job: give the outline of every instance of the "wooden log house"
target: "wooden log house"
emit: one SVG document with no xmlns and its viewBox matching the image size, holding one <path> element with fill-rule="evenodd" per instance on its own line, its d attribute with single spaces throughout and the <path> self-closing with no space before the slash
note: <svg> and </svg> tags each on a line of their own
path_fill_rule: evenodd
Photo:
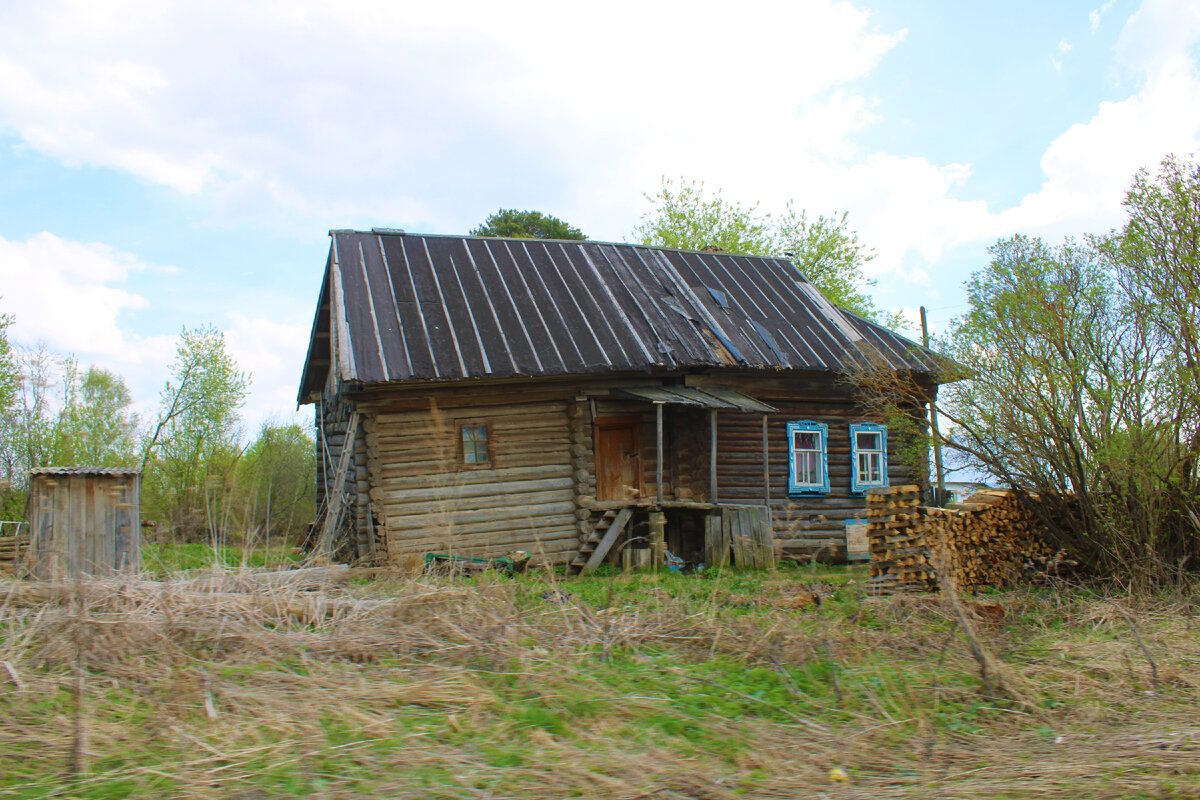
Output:
<svg viewBox="0 0 1200 800">
<path fill-rule="evenodd" d="M 789 260 L 603 243 L 422 235 L 377 229 L 368 232 L 334 231 L 299 392 L 300 404 L 314 404 L 318 439 L 318 546 L 348 561 L 406 564 L 434 551 L 488 557 L 526 549 L 539 559 L 588 571 L 605 559 L 647 563 L 669 552 L 690 561 L 762 563 L 772 555 L 844 558 L 847 524 L 865 523 L 866 490 L 920 479 L 897 458 L 885 427 L 864 418 L 843 375 L 867 357 L 910 375 L 932 396 L 935 359 L 912 341 L 831 305 Z"/>
</svg>

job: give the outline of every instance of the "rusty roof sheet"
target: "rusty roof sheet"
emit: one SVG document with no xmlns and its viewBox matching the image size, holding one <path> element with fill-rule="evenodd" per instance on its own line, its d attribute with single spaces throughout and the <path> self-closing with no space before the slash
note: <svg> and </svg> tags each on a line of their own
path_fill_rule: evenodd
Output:
<svg viewBox="0 0 1200 800">
<path fill-rule="evenodd" d="M 425 235 L 377 231 L 334 231 L 300 391 L 300 403 L 308 402 L 320 391 L 333 367 L 338 380 L 373 384 L 398 381 L 554 375 L 725 367 L 842 372 L 863 361 L 864 348 L 892 368 L 932 373 L 937 367 L 932 354 L 901 335 L 831 305 L 789 260 L 606 243 Z"/>
</svg>

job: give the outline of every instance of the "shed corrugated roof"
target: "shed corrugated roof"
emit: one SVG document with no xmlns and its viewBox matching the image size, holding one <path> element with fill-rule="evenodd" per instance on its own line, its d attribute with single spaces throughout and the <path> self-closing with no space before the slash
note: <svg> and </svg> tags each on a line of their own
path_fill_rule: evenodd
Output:
<svg viewBox="0 0 1200 800">
<path fill-rule="evenodd" d="M 840 372 L 862 362 L 865 347 L 892 368 L 927 373 L 937 369 L 932 355 L 907 338 L 831 305 L 789 260 L 592 242 L 420 235 L 378 231 L 334 231 L 299 397 L 303 404 L 319 392 L 332 366 L 341 380 L 373 384 L 399 381 L 643 371 L 707 366 Z"/>
</svg>

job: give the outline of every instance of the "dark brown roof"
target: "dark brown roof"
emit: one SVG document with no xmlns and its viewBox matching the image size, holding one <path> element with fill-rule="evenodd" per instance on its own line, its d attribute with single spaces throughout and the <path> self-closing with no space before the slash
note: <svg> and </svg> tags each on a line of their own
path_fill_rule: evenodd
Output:
<svg viewBox="0 0 1200 800">
<path fill-rule="evenodd" d="M 332 360 L 341 380 L 368 384 L 398 381 L 665 370 L 707 366 L 840 372 L 861 361 L 864 346 L 895 369 L 930 372 L 936 368 L 932 355 L 901 335 L 832 306 L 789 260 L 591 242 L 420 235 L 380 231 L 334 231 L 299 397 L 303 404 L 322 389 Z"/>
</svg>

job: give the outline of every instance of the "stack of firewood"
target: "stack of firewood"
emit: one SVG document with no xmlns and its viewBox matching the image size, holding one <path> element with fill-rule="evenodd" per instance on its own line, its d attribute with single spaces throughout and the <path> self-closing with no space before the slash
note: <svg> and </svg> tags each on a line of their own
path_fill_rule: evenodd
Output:
<svg viewBox="0 0 1200 800">
<path fill-rule="evenodd" d="M 1036 518 L 1023 507 L 1014 492 L 1007 490 L 983 490 L 971 496 L 966 502 L 943 508 L 920 507 L 914 486 L 903 486 L 868 493 L 869 534 L 871 554 L 871 588 L 876 594 L 936 590 L 939 571 L 952 579 L 960 590 L 1010 586 L 1024 579 L 1032 568 L 1051 559 L 1053 552 L 1039 534 Z"/>
<path fill-rule="evenodd" d="M 871 555 L 869 589 L 873 594 L 926 591 L 936 587 L 936 573 L 930 559 L 932 554 L 926 528 L 925 517 L 920 506 L 920 489 L 915 484 L 871 490 L 867 496 L 867 502 L 869 551 Z"/>
<path fill-rule="evenodd" d="M 0 535 L 0 574 L 11 574 L 16 573 L 20 560 L 24 555 L 29 545 L 29 537 L 25 535 Z"/>
</svg>

